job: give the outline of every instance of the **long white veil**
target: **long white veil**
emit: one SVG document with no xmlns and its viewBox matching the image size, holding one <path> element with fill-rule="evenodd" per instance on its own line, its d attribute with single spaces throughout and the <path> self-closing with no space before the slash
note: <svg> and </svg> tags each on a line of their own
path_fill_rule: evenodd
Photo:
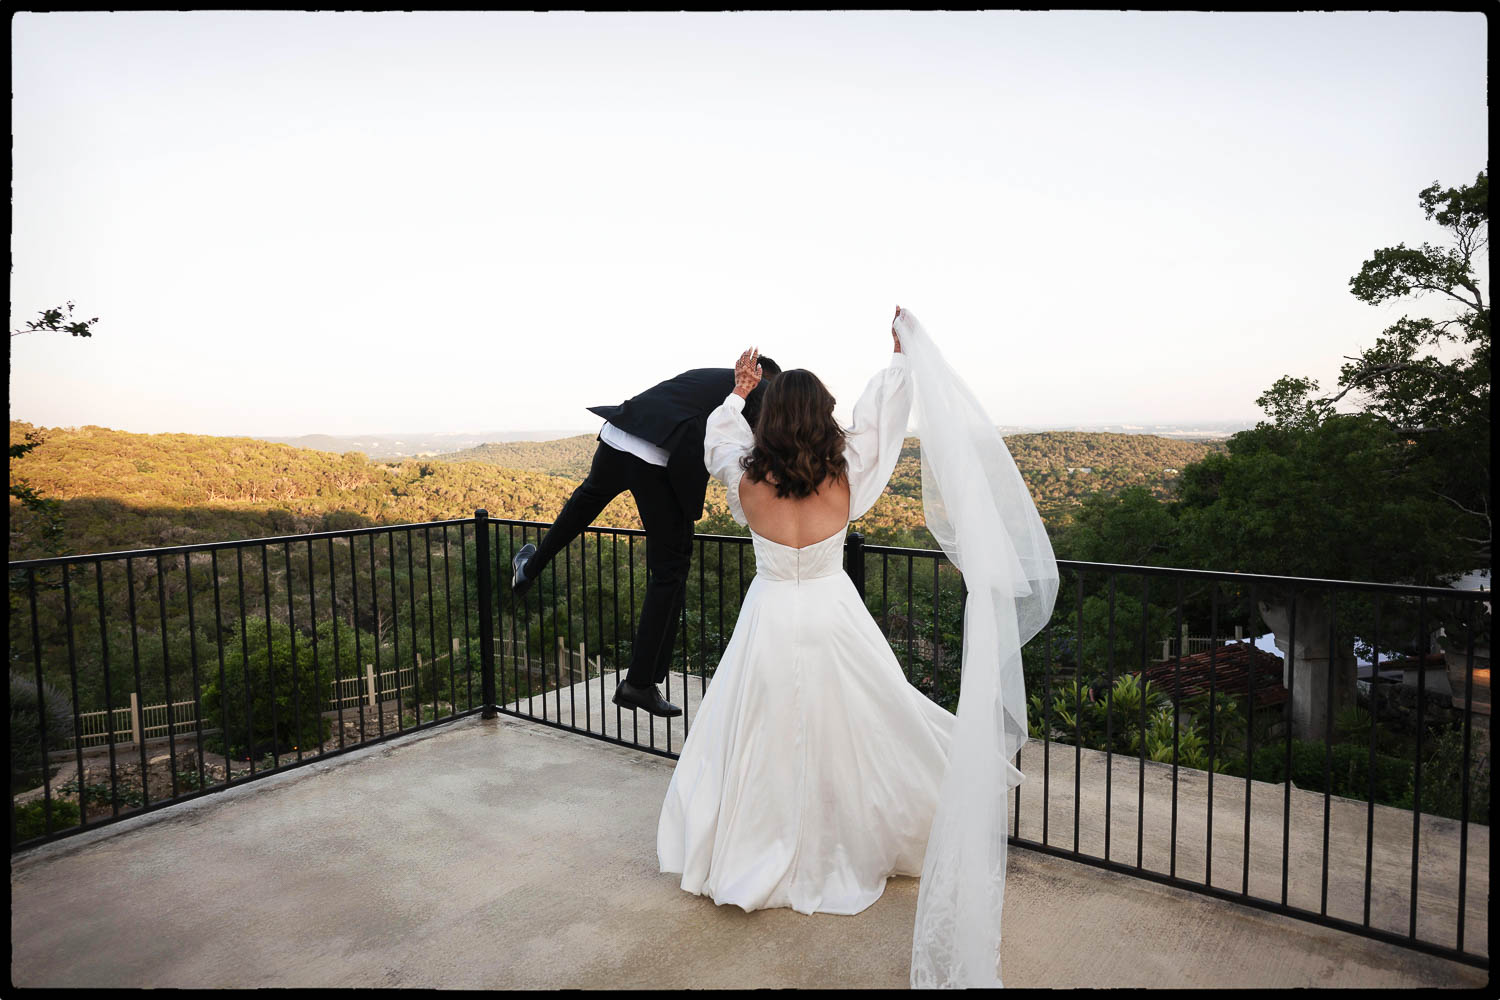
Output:
<svg viewBox="0 0 1500 1000">
<path fill-rule="evenodd" d="M 1001 987 L 999 961 L 1008 825 L 1008 793 L 1023 777 L 1011 762 L 1028 737 L 1021 647 L 1049 621 L 1059 585 L 1054 553 L 1034 504 L 997 427 L 912 314 L 903 309 L 894 323 L 913 373 L 926 524 L 947 556 L 960 570 L 967 585 L 960 696 L 948 763 L 924 859 L 912 945 L 911 987 Z"/>
</svg>

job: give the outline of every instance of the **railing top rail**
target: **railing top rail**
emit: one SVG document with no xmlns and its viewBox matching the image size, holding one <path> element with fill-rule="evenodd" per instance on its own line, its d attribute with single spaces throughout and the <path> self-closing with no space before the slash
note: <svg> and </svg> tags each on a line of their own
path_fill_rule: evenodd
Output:
<svg viewBox="0 0 1500 1000">
<path fill-rule="evenodd" d="M 1332 588 L 1389 593 L 1404 596 L 1426 596 L 1477 601 L 1490 599 L 1490 591 L 1486 589 L 1474 590 L 1407 584 L 1384 583 L 1196 569 L 1092 562 L 1060 559 L 1056 564 L 1063 569 L 1101 574 L 1122 573 L 1187 578 L 1238 583 L 1323 589 Z M 948 559 L 940 549 L 925 549 L 866 544 L 863 549 L 866 553 L 930 557 Z"/>
<path fill-rule="evenodd" d="M 1302 577 L 1209 570 L 1058 560 L 1058 567 L 1090 572 L 1196 578 L 1206 581 L 1224 581 L 1252 584 L 1264 584 L 1321 589 L 1333 588 L 1394 594 L 1402 596 L 1425 596 L 1476 601 L 1490 599 L 1490 590 L 1471 590 L 1446 587 Z"/>
<path fill-rule="evenodd" d="M 1081 572 L 1107 574 L 1116 573 L 1286 587 L 1347 590 L 1474 601 L 1491 599 L 1489 589 L 1468 590 L 1455 588 L 1183 568 L 1058 560 L 1058 567 Z M 72 564 L 144 558 L 356 536 L 477 523 L 477 517 L 372 526 L 330 531 L 101 553 L 84 554 L 8 562 L 9 572 Z M 865 544 L 865 553 L 947 559 L 941 549 L 934 549 Z M 645 537 L 644 529 L 590 526 L 587 530 L 591 533 Z M 489 524 L 546 529 L 551 523 L 517 519 L 487 518 Z M 739 535 L 696 534 L 702 541 L 750 544 L 751 538 Z"/>
<path fill-rule="evenodd" d="M 161 556 L 333 538 L 341 538 L 385 532 L 475 523 L 475 517 L 375 526 L 291 535 L 266 537 L 101 553 L 92 553 L 8 562 L 9 571 L 13 571 L 76 563 L 89 563 L 98 561 L 157 557 Z"/>
</svg>

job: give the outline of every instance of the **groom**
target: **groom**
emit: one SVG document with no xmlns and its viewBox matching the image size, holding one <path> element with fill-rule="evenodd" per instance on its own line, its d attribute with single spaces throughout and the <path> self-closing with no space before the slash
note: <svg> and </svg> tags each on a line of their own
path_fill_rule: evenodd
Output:
<svg viewBox="0 0 1500 1000">
<path fill-rule="evenodd" d="M 667 676 L 690 565 L 694 522 L 701 517 L 709 474 L 703 460 L 706 419 L 735 387 L 735 371 L 728 367 L 689 370 L 614 406 L 595 406 L 588 409 L 605 420 L 588 477 L 573 493 L 538 545 L 526 544 L 513 559 L 512 594 L 522 597 L 545 566 L 590 524 L 613 499 L 628 489 L 633 494 L 646 535 L 648 583 L 628 671 L 614 693 L 613 703 L 663 717 L 679 716 L 682 710 L 665 700 L 656 686 Z M 767 382 L 781 372 L 772 358 L 760 356 L 762 380 L 747 397 L 743 416 L 754 427 Z"/>
</svg>

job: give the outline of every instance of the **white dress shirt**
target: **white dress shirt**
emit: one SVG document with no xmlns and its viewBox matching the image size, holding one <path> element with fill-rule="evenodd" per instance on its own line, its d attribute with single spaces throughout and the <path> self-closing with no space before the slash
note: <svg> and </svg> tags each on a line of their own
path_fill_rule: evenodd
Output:
<svg viewBox="0 0 1500 1000">
<path fill-rule="evenodd" d="M 631 454 L 652 465 L 665 468 L 668 464 L 668 452 L 658 446 L 625 431 L 606 421 L 599 432 L 600 439 L 606 444 L 618 450 Z"/>
</svg>

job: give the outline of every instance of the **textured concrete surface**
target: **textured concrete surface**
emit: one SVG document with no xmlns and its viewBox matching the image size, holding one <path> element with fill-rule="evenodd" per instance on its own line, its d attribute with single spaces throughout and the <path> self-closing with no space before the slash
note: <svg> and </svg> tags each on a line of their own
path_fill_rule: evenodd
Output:
<svg viewBox="0 0 1500 1000">
<path fill-rule="evenodd" d="M 896 877 L 876 905 L 854 917 L 797 914 L 787 909 L 747 913 L 681 892 L 674 877 L 655 870 L 655 824 L 672 761 L 504 717 L 488 721 L 473 718 L 27 852 L 12 859 L 12 983 L 17 986 L 413 986 L 494 988 L 905 987 L 917 882 Z M 1484 986 L 1489 974 L 1470 967 L 1016 848 L 1011 853 L 1002 972 L 1008 986 Z"/>
<path fill-rule="evenodd" d="M 1289 811 L 1285 785 L 1250 781 L 1250 851 L 1245 851 L 1246 780 L 1220 775 L 1204 771 L 1179 767 L 1175 782 L 1171 765 L 1089 750 L 1032 741 L 1017 761 L 1027 778 L 1019 798 L 1019 837 L 1072 849 L 1077 789 L 1078 851 L 1105 859 L 1105 801 L 1109 802 L 1109 860 L 1136 865 L 1148 870 L 1210 885 L 1276 902 L 1282 901 L 1284 838 L 1286 845 L 1286 900 L 1291 906 L 1357 923 L 1364 921 L 1367 870 L 1370 878 L 1369 916 L 1372 927 L 1404 935 L 1410 930 L 1414 854 L 1412 812 L 1363 802 L 1293 787 Z M 1457 911 L 1462 856 L 1465 912 L 1463 946 L 1484 953 L 1488 942 L 1490 830 L 1485 826 L 1423 814 L 1417 844 L 1416 928 L 1420 938 L 1452 947 L 1459 945 Z M 616 686 L 616 673 L 607 670 L 603 676 L 509 704 L 512 710 L 665 749 L 679 750 L 710 681 L 674 670 L 662 687 L 686 713 L 669 721 L 619 709 L 608 701 Z M 1325 804 L 1329 847 L 1324 858 Z M 1205 873 L 1211 847 L 1212 867 Z"/>
</svg>

